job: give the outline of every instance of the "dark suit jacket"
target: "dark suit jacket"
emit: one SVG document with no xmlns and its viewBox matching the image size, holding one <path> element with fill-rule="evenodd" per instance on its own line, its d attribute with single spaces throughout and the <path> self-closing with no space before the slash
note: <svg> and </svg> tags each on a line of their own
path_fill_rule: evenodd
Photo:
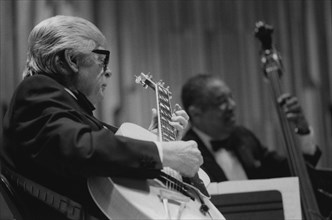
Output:
<svg viewBox="0 0 332 220">
<path fill-rule="evenodd" d="M 290 176 L 290 172 L 286 158 L 281 156 L 274 151 L 270 151 L 262 145 L 256 136 L 249 130 L 241 126 L 237 126 L 235 130 L 225 142 L 225 145 L 230 145 L 233 149 L 244 169 L 249 179 L 258 179 Z M 217 182 L 226 181 L 227 179 L 222 168 L 218 165 L 213 156 L 195 132 L 192 129 L 188 130 L 183 139 L 186 140 L 192 140 L 197 141 L 198 147 L 202 154 L 204 162 L 201 168 L 209 175 L 211 182 Z M 318 148 L 314 156 L 305 156 L 306 160 L 313 164 L 317 163 L 321 153 Z"/>
<path fill-rule="evenodd" d="M 130 138 L 115 136 L 114 132 L 118 129 L 110 125 L 106 125 L 109 129 L 105 128 L 103 123 L 96 119 L 92 114 L 93 107 L 84 95 L 77 93 L 78 101 L 65 90 L 64 86 L 52 78 L 43 74 L 39 74 L 24 79 L 16 89 L 3 122 L 3 146 L 2 159 L 4 163 L 34 181 L 74 200 L 90 208 L 92 201 L 86 188 L 86 179 L 91 176 L 125 176 L 135 178 L 152 178 L 159 174 L 162 165 L 157 148 L 153 142 L 135 140 Z M 50 214 L 44 219 L 50 219 Z"/>
</svg>

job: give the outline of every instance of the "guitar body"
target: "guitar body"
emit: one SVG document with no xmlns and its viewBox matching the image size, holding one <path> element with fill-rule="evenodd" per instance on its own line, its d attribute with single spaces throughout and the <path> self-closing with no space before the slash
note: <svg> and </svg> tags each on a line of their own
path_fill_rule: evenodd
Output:
<svg viewBox="0 0 332 220">
<path fill-rule="evenodd" d="M 179 219 L 202 219 L 225 219 L 221 213 L 217 210 L 207 198 L 204 198 L 205 202 L 210 208 L 209 213 L 204 215 L 200 210 L 200 203 L 197 199 L 193 200 L 184 197 L 182 194 L 166 189 L 154 180 L 145 180 L 147 181 L 119 178 L 109 178 L 98 177 L 89 179 L 88 184 L 90 193 L 100 210 L 110 219 L 177 219 L 178 214 L 181 206 L 181 202 L 186 202 L 185 207 Z M 176 199 L 168 201 L 168 207 L 171 218 L 169 218 L 166 210 L 160 197 L 161 192 L 166 194 L 169 193 L 171 197 L 175 197 Z"/>
<path fill-rule="evenodd" d="M 153 179 L 143 180 L 124 178 L 95 177 L 89 178 L 87 183 L 89 191 L 94 201 L 101 211 L 110 219 L 196 219 L 225 219 L 215 206 L 210 201 L 208 197 L 198 192 L 197 197 L 193 200 L 179 192 L 165 187 L 163 183 L 158 180 Z M 157 140 L 157 136 L 146 130 L 134 124 L 128 123 L 124 123 L 119 129 L 117 135 L 121 135 L 142 140 L 148 140 L 152 141 Z M 206 213 L 200 212 L 201 202 L 201 198 L 210 210 Z M 162 198 L 166 198 L 169 202 L 165 205 Z M 193 186 L 191 190 L 196 190 Z"/>
</svg>

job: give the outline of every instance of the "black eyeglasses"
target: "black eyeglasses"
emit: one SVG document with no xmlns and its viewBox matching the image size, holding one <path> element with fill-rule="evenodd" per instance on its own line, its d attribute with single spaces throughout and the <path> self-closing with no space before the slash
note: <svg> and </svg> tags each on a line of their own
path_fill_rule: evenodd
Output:
<svg viewBox="0 0 332 220">
<path fill-rule="evenodd" d="M 96 50 L 92 50 L 93 53 L 105 55 L 105 58 L 103 62 L 103 63 L 104 68 L 103 66 L 104 73 L 107 69 L 108 63 L 109 63 L 110 51 L 106 50 L 98 49 L 94 49 Z"/>
</svg>

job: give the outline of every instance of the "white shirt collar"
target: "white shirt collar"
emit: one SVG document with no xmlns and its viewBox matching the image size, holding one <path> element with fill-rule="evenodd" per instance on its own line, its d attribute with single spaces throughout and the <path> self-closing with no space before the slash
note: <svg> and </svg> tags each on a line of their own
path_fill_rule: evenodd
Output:
<svg viewBox="0 0 332 220">
<path fill-rule="evenodd" d="M 77 98 L 72 91 L 67 88 L 64 88 L 65 90 L 66 91 L 77 100 Z"/>
</svg>

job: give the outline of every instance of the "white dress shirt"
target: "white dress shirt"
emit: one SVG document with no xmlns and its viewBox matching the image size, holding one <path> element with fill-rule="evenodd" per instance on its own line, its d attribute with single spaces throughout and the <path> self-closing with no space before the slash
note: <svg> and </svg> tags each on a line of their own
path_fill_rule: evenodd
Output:
<svg viewBox="0 0 332 220">
<path fill-rule="evenodd" d="M 247 176 L 242 165 L 235 154 L 231 151 L 229 151 L 223 148 L 217 151 L 213 151 L 210 142 L 212 138 L 203 132 L 198 129 L 193 127 L 194 132 L 196 133 L 211 153 L 213 154 L 216 161 L 220 167 L 221 167 L 225 174 L 228 180 L 245 180 L 249 178 Z"/>
</svg>

